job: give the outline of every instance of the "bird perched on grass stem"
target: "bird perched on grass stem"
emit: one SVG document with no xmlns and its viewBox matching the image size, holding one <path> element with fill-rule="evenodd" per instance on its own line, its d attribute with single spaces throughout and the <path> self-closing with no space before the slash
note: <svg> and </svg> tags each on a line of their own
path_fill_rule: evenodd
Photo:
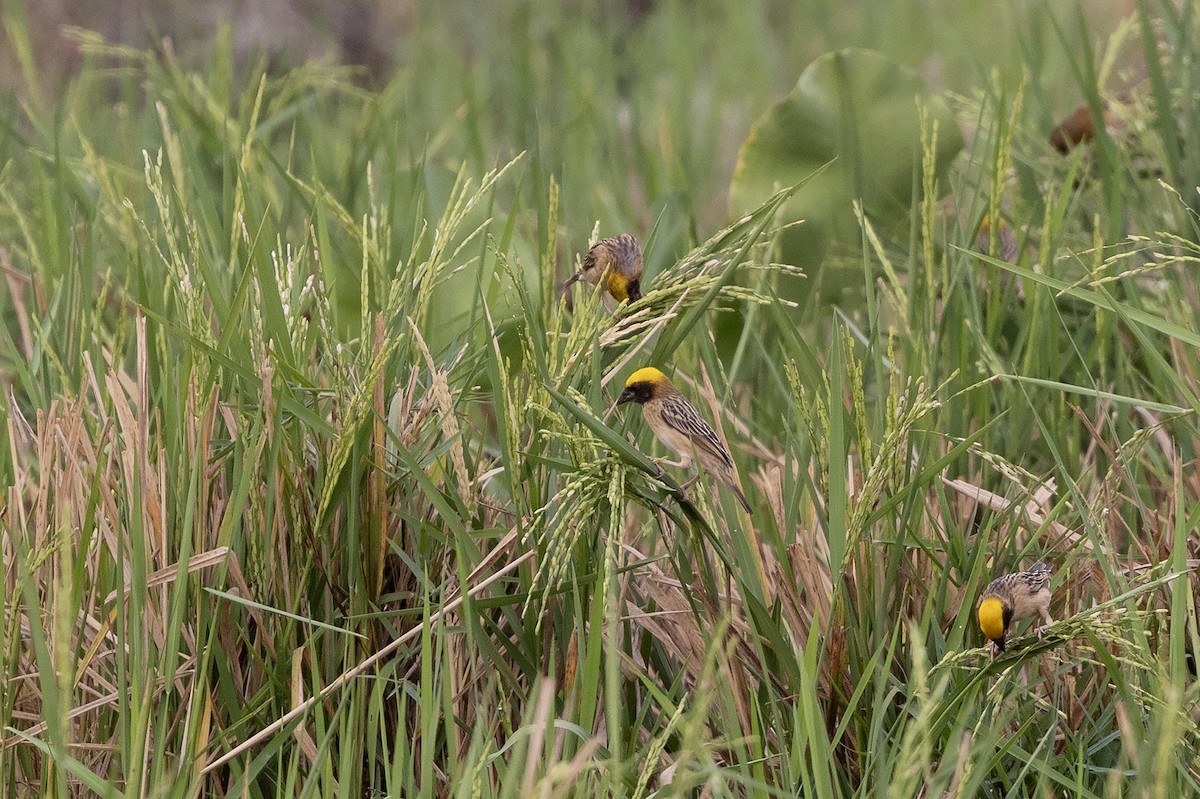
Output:
<svg viewBox="0 0 1200 799">
<path fill-rule="evenodd" d="M 690 465 L 694 456 L 699 462 L 699 468 L 711 474 L 731 489 L 747 513 L 753 513 L 740 486 L 731 456 L 712 427 L 707 423 L 692 404 L 678 391 L 661 371 L 653 367 L 644 367 L 634 372 L 628 379 L 616 403 L 634 402 L 641 405 L 646 422 L 661 442 L 682 457 L 677 466 L 685 468 Z M 699 478 L 699 469 L 697 474 L 683 486 L 684 491 Z"/>
<path fill-rule="evenodd" d="M 603 279 L 606 292 L 618 303 L 627 299 L 632 303 L 641 299 L 640 279 L 644 269 L 643 250 L 634 235 L 622 234 L 617 236 L 602 239 L 592 246 L 584 257 L 581 270 L 567 280 L 564 289 L 580 280 L 597 286 Z"/>
<path fill-rule="evenodd" d="M 1050 614 L 1051 593 L 1049 587 L 1051 568 L 1049 564 L 1043 562 L 1035 565 L 1027 571 L 1003 575 L 993 580 L 985 589 L 978 606 L 977 612 L 980 628 L 992 647 L 993 658 L 1005 649 L 1005 641 L 1015 622 L 1038 615 L 1049 625 L 1053 620 Z M 1045 629 L 1044 625 L 1035 631 L 1040 639 Z"/>
</svg>

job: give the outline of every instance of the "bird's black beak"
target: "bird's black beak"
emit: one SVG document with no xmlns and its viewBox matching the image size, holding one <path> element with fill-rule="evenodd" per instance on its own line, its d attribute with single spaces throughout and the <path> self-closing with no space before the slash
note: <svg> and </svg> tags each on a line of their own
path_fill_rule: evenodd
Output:
<svg viewBox="0 0 1200 799">
<path fill-rule="evenodd" d="M 634 397 L 633 392 L 629 388 L 625 388 L 618 397 L 617 401 L 617 405 L 633 401 Z"/>
<path fill-rule="evenodd" d="M 642 298 L 639 279 L 635 279 L 628 284 L 627 289 L 628 300 L 630 304 L 640 301 Z"/>
<path fill-rule="evenodd" d="M 994 640 L 997 650 L 1001 653 L 1005 651 L 1005 642 L 1003 637 Z"/>
</svg>

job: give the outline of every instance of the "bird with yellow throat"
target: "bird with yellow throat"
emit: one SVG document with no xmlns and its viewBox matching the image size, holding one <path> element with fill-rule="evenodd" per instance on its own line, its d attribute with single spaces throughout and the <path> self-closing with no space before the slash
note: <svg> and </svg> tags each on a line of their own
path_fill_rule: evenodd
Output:
<svg viewBox="0 0 1200 799">
<path fill-rule="evenodd" d="M 993 658 L 1005 650 L 1005 642 L 1015 623 L 1021 620 L 1041 615 L 1047 626 L 1053 622 L 1050 612 L 1051 596 L 1050 588 L 1051 566 L 1041 561 L 1026 571 L 1003 575 L 993 580 L 984 590 L 977 609 L 978 622 L 983 633 L 991 646 Z M 1044 625 L 1035 631 L 1040 639 L 1045 630 Z"/>
<path fill-rule="evenodd" d="M 618 303 L 627 300 L 632 303 L 642 299 L 641 280 L 644 269 L 644 259 L 641 246 L 635 237 L 629 234 L 621 234 L 616 236 L 602 239 L 594 244 L 583 258 L 580 270 L 565 282 L 564 289 L 581 280 L 592 285 L 602 285 L 605 292 Z"/>
</svg>

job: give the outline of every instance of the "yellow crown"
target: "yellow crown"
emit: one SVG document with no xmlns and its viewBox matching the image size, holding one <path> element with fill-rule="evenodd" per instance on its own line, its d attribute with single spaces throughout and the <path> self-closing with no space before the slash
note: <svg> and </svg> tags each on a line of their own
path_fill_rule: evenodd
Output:
<svg viewBox="0 0 1200 799">
<path fill-rule="evenodd" d="M 666 379 L 665 375 L 659 370 L 653 367 L 643 367 L 632 373 L 625 383 L 626 388 L 638 383 L 646 382 L 654 384 Z"/>
</svg>

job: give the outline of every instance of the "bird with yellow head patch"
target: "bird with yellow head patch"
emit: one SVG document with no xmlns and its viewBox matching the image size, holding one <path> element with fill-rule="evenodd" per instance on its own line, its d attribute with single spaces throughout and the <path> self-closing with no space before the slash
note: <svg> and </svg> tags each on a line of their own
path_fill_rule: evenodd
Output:
<svg viewBox="0 0 1200 799">
<path fill-rule="evenodd" d="M 747 513 L 753 512 L 738 482 L 738 478 L 731 456 L 715 431 L 704 419 L 693 405 L 678 391 L 661 371 L 653 367 L 644 367 L 634 372 L 628 379 L 616 403 L 634 402 L 641 405 L 646 422 L 661 442 L 681 457 L 680 462 L 674 465 L 687 468 L 695 458 L 699 463 L 697 474 L 683 486 L 684 490 L 699 479 L 700 470 L 706 471 L 731 489 Z"/>
<path fill-rule="evenodd" d="M 642 298 L 640 282 L 644 269 L 644 261 L 642 249 L 636 238 L 628 233 L 602 239 L 592 246 L 584 257 L 581 270 L 566 281 L 565 288 L 580 280 L 593 285 L 603 285 L 604 290 L 618 303 L 623 301 L 636 302 Z"/>
<path fill-rule="evenodd" d="M 1027 571 L 1003 575 L 995 579 L 985 588 L 977 609 L 978 622 L 983 633 L 991 646 L 993 658 L 1005 649 L 1005 641 L 1017 621 L 1040 615 L 1049 626 L 1053 621 L 1050 612 L 1051 594 L 1049 586 L 1052 566 L 1042 561 Z M 1035 631 L 1040 639 L 1045 629 L 1044 625 Z"/>
</svg>

